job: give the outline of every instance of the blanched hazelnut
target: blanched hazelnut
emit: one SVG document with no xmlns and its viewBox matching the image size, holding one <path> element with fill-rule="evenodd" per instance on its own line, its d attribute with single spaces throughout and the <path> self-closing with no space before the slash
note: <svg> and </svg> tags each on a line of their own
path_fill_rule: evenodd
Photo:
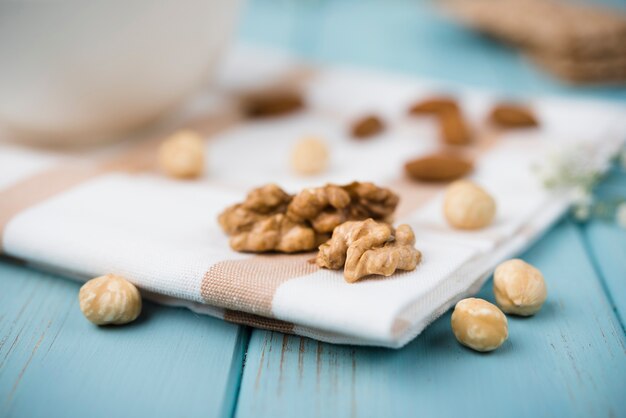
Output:
<svg viewBox="0 0 626 418">
<path fill-rule="evenodd" d="M 460 343 L 477 351 L 485 352 L 494 350 L 503 344 L 508 337 L 508 325 L 506 317 L 498 307 L 482 299 L 474 298 L 468 298 L 460 301 L 456 305 L 451 318 L 451 324 L 453 332 L 456 338 Z"/>
<path fill-rule="evenodd" d="M 325 142 L 317 138 L 306 138 L 299 141 L 293 149 L 291 162 L 293 168 L 298 174 L 309 175 L 317 174 L 323 171 L 327 168 L 329 160 L 329 151 Z"/>
<path fill-rule="evenodd" d="M 160 167 L 167 175 L 177 178 L 194 178 L 200 176 L 204 168 L 204 150 L 202 138 L 196 132 L 188 130 L 184 130 L 176 133 L 171 136 L 162 143 L 159 150 L 158 158 Z"/>
<path fill-rule="evenodd" d="M 88 281 L 81 288 L 79 294 L 79 301 L 80 309 L 88 320 L 97 325 L 117 324 L 115 325 L 125 324 L 133 321 L 139 316 L 142 306 L 142 302 L 140 294 L 137 288 L 131 283 L 122 277 L 114 274 L 108 274 Z"/>
<path fill-rule="evenodd" d="M 547 291 L 542 273 L 536 268 L 520 259 L 513 259 L 501 263 L 496 269 L 494 273 L 494 278 L 493 289 L 496 301 L 498 305 L 504 312 L 524 316 L 529 316 L 534 314 L 540 310 L 547 296 Z"/>
<path fill-rule="evenodd" d="M 496 211 L 496 204 L 494 199 L 482 188 L 469 180 L 460 180 L 449 185 L 446 191 L 444 201 L 444 215 L 447 221 L 452 227 L 460 229 L 479 229 L 489 225 L 493 221 Z"/>
</svg>

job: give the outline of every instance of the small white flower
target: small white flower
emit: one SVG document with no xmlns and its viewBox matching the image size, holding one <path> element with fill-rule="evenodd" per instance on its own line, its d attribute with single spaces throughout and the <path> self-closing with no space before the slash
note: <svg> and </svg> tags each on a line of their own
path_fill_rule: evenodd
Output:
<svg viewBox="0 0 626 418">
<path fill-rule="evenodd" d="M 575 205 L 572 210 L 572 214 L 575 219 L 579 221 L 585 221 L 589 219 L 591 211 L 591 206 L 586 204 L 578 204 L 580 205 Z"/>
<path fill-rule="evenodd" d="M 572 198 L 574 205 L 581 206 L 590 206 L 593 201 L 593 197 L 590 190 L 584 187 L 575 187 L 572 191 Z"/>
<path fill-rule="evenodd" d="M 617 224 L 623 228 L 626 228 L 626 202 L 622 202 L 624 203 L 619 204 L 616 210 L 616 214 L 615 215 Z"/>
</svg>

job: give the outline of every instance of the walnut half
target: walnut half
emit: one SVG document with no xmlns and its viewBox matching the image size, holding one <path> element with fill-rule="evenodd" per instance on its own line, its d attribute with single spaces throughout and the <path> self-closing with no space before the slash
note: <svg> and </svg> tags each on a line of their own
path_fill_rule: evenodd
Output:
<svg viewBox="0 0 626 418">
<path fill-rule="evenodd" d="M 294 197 L 287 210 L 287 216 L 296 221 L 309 221 L 315 230 L 322 233 L 330 233 L 339 225 L 347 221 L 371 218 L 378 220 L 389 220 L 399 201 L 399 197 L 389 189 L 378 187 L 372 183 L 362 182 L 354 182 L 347 185 L 339 186 L 330 184 L 319 188 L 305 189 Z"/>
<path fill-rule="evenodd" d="M 368 275 L 378 275 L 389 276 L 397 270 L 414 270 L 421 260 L 421 253 L 414 247 L 415 237 L 409 225 L 400 225 L 396 230 L 388 224 L 368 219 L 364 221 L 351 221 L 343 223 L 334 230 L 332 237 L 328 242 L 320 246 L 316 262 L 317 266 L 336 270 L 344 267 L 344 276 L 347 282 L 352 283 Z"/>
</svg>

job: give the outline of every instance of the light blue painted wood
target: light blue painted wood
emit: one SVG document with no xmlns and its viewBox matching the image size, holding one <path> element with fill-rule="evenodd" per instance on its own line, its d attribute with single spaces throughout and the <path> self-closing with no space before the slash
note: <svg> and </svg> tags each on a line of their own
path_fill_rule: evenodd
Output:
<svg viewBox="0 0 626 418">
<path fill-rule="evenodd" d="M 626 325 L 626 229 L 617 228 L 614 223 L 610 223 L 605 221 L 593 221 L 582 227 L 582 232 L 590 253 L 593 257 L 598 273 L 603 282 L 610 297 L 611 304 L 613 305 L 623 327 Z"/>
<path fill-rule="evenodd" d="M 619 318 L 623 328 L 626 327 L 626 227 L 621 228 L 616 225 L 615 220 L 593 220 L 588 223 L 580 226 L 583 238 L 589 252 L 593 258 L 597 273 L 600 277 L 612 304 Z M 599 200 L 610 201 L 614 199 L 620 199 L 626 202 L 626 170 L 615 166 L 607 178 L 598 188 L 596 195 Z"/>
<path fill-rule="evenodd" d="M 451 332 L 448 312 L 407 347 L 398 351 L 329 345 L 303 338 L 262 331 L 254 331 L 250 342 L 237 411 L 237 418 L 294 416 L 305 417 L 378 417 L 382 416 L 423 417 L 558 417 L 624 417 L 626 412 L 623 395 L 626 360 L 624 334 L 610 307 L 575 226 L 563 222 L 522 257 L 542 270 L 547 280 L 549 296 L 545 306 L 536 317 L 524 319 L 509 317 L 510 338 L 499 350 L 489 354 L 476 353 L 459 345 Z M 479 296 L 494 301 L 489 283 Z"/>
<path fill-rule="evenodd" d="M 253 333 L 237 412 L 237 416 L 472 416 L 626 416 L 620 396 L 625 374 L 624 338 L 603 290 L 611 292 L 612 302 L 623 317 L 624 283 L 620 231 L 603 223 L 593 223 L 580 230 L 563 223 L 528 253 L 529 260 L 538 264 L 550 279 L 550 302 L 537 318 L 510 321 L 511 340 L 498 352 L 482 356 L 460 347 L 449 334 L 449 314 L 435 323 L 420 338 L 401 351 L 332 346 L 305 339 L 258 331 Z M 86 322 L 78 311 L 76 300 L 77 284 L 0 260 L 0 416 L 30 417 L 45 416 L 228 416 L 235 405 L 247 330 L 186 311 L 146 304 L 147 317 L 136 325 L 115 329 L 97 329 Z M 319 62 L 368 66 L 498 89 L 505 94 L 560 94 L 626 100 L 625 88 L 586 88 L 581 90 L 562 85 L 534 69 L 512 50 L 444 21 L 423 1 L 320 0 L 292 1 L 256 0 L 248 2 L 240 32 L 240 39 L 281 47 Z M 605 281 L 598 280 L 584 251 L 583 243 L 595 257 L 593 262 Z M 608 180 L 607 186 L 620 187 L 621 181 Z M 490 299 L 488 288 L 482 293 Z"/>
<path fill-rule="evenodd" d="M 239 38 L 249 42 L 260 43 L 287 49 L 306 58 L 323 63 L 338 63 L 384 69 L 433 78 L 453 81 L 481 87 L 496 88 L 504 94 L 513 95 L 553 94 L 626 100 L 626 87 L 573 87 L 559 82 L 537 69 L 516 51 L 490 39 L 463 28 L 444 18 L 435 8 L 436 2 L 425 0 L 314 0 L 292 1 L 258 0 L 248 2 Z M 608 3 L 618 7 L 626 8 L 624 0 L 596 0 L 597 3 Z"/>
<path fill-rule="evenodd" d="M 147 303 L 139 320 L 125 327 L 98 328 L 87 321 L 80 312 L 77 299 L 79 284 L 74 282 L 26 268 L 3 260 L 0 264 L 0 416 L 15 417 L 116 417 L 231 416 L 240 375 L 247 337 L 245 329 L 219 320 L 194 314 L 186 309 L 170 308 Z"/>
</svg>

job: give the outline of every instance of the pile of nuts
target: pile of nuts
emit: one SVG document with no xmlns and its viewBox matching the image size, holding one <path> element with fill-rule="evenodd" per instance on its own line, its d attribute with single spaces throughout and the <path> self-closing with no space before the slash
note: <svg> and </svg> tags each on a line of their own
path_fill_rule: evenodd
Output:
<svg viewBox="0 0 626 418">
<path fill-rule="evenodd" d="M 319 267 L 335 270 L 343 269 L 345 281 L 352 283 L 370 275 L 389 276 L 400 270 L 413 271 L 421 260 L 421 253 L 415 247 L 415 237 L 410 225 L 401 225 L 395 228 L 389 223 L 400 198 L 391 190 L 368 183 L 353 182 L 345 185 L 328 184 L 322 187 L 305 189 L 294 195 L 289 194 L 273 183 L 251 190 L 244 201 L 226 208 L 219 216 L 218 221 L 225 233 L 230 236 L 230 246 L 237 251 L 258 253 L 273 252 L 292 253 L 319 249 L 315 262 Z M 459 342 L 477 351 L 490 351 L 500 347 L 508 337 L 508 323 L 504 313 L 527 316 L 538 312 L 546 298 L 546 287 L 540 271 L 521 260 L 510 260 L 498 266 L 494 274 L 494 294 L 498 307 L 482 299 L 470 298 L 458 302 L 451 317 L 452 330 Z M 142 306 L 141 295 L 134 285 L 120 275 L 108 274 L 88 281 L 81 287 L 79 295 L 80 309 L 88 320 L 97 325 L 124 324 L 134 321 L 140 314 Z M 473 230 L 483 228 L 492 223 L 496 212 L 496 202 L 482 187 L 462 179 L 449 185 L 444 197 L 443 214 L 450 226 L 459 229 Z M 158 155 L 159 166 L 169 176 L 183 180 L 200 176 L 204 168 L 204 149 L 201 137 L 195 131 L 178 131 L 162 143 Z M 449 145 L 466 145 L 472 143 L 472 131 L 455 100 L 448 97 L 434 97 L 413 105 L 408 112 L 415 116 L 428 115 L 438 118 L 442 143 Z M 459 179 L 472 171 L 473 162 L 459 154 L 440 152 L 408 162 L 404 168 L 411 178 L 421 181 L 447 182 Z M 283 91 L 279 94 L 250 96 L 244 103 L 244 113 L 251 118 L 279 116 L 299 110 L 304 106 L 304 101 L 298 92 Z M 305 138 L 297 143 L 292 152 L 291 163 L 295 172 L 305 176 L 325 171 L 329 163 L 329 148 L 325 142 L 317 138 Z M 500 104 L 493 109 L 489 117 L 490 123 L 505 128 L 533 127 L 539 124 L 530 110 L 514 104 Z M 374 136 L 385 130 L 385 123 L 377 116 L 372 114 L 355 121 L 351 129 L 352 136 L 360 139 Z"/>
<path fill-rule="evenodd" d="M 496 269 L 494 274 L 493 289 L 496 301 L 500 308 L 482 299 L 474 298 L 463 299 L 456 304 L 451 319 L 451 324 L 454 335 L 460 343 L 477 351 L 485 352 L 494 350 L 502 345 L 508 337 L 508 324 L 507 319 L 503 311 L 510 314 L 525 316 L 533 315 L 540 310 L 547 297 L 547 293 L 544 278 L 540 271 L 531 265 L 519 259 L 513 259 L 501 263 Z"/>
<path fill-rule="evenodd" d="M 218 220 L 223 229 L 230 237 L 230 245 L 235 251 L 254 252 L 264 252 L 273 251 L 289 253 L 313 250 L 319 247 L 316 263 L 320 267 L 332 269 L 344 269 L 344 278 L 351 283 L 372 274 L 388 276 L 399 270 L 414 270 L 421 259 L 421 253 L 414 248 L 415 238 L 409 225 L 400 225 L 396 230 L 388 223 L 398 203 L 398 196 L 389 190 L 370 183 L 354 182 L 343 186 L 329 184 L 323 187 L 306 189 L 293 196 L 272 183 L 250 191 L 245 201 L 229 207 L 219 215 Z"/>
<path fill-rule="evenodd" d="M 441 142 L 446 146 L 470 145 L 472 141 L 472 131 L 469 126 L 458 103 L 453 98 L 446 96 L 435 96 L 419 102 L 411 106 L 408 113 L 412 116 L 426 116 L 435 117 L 439 124 Z M 409 161 L 405 166 L 405 170 L 408 176 L 415 180 L 425 182 L 443 182 L 457 180 L 472 171 L 473 167 L 472 161 L 456 152 L 451 152 L 445 149 L 432 154 Z M 537 127 L 539 122 L 531 110 L 521 105 L 512 103 L 499 103 L 494 106 L 487 119 L 491 125 L 504 129 Z"/>
<path fill-rule="evenodd" d="M 376 220 L 388 220 L 395 210 L 399 199 L 397 195 L 388 189 L 379 187 L 371 183 L 354 182 L 343 186 L 329 184 L 322 187 L 305 189 L 295 195 L 290 195 L 276 185 L 270 184 L 252 190 L 244 201 L 226 208 L 218 217 L 218 221 L 224 231 L 231 236 L 230 245 L 235 251 L 254 252 L 276 251 L 289 253 L 313 250 L 328 239 L 335 228 L 346 221 L 372 218 Z"/>
</svg>

